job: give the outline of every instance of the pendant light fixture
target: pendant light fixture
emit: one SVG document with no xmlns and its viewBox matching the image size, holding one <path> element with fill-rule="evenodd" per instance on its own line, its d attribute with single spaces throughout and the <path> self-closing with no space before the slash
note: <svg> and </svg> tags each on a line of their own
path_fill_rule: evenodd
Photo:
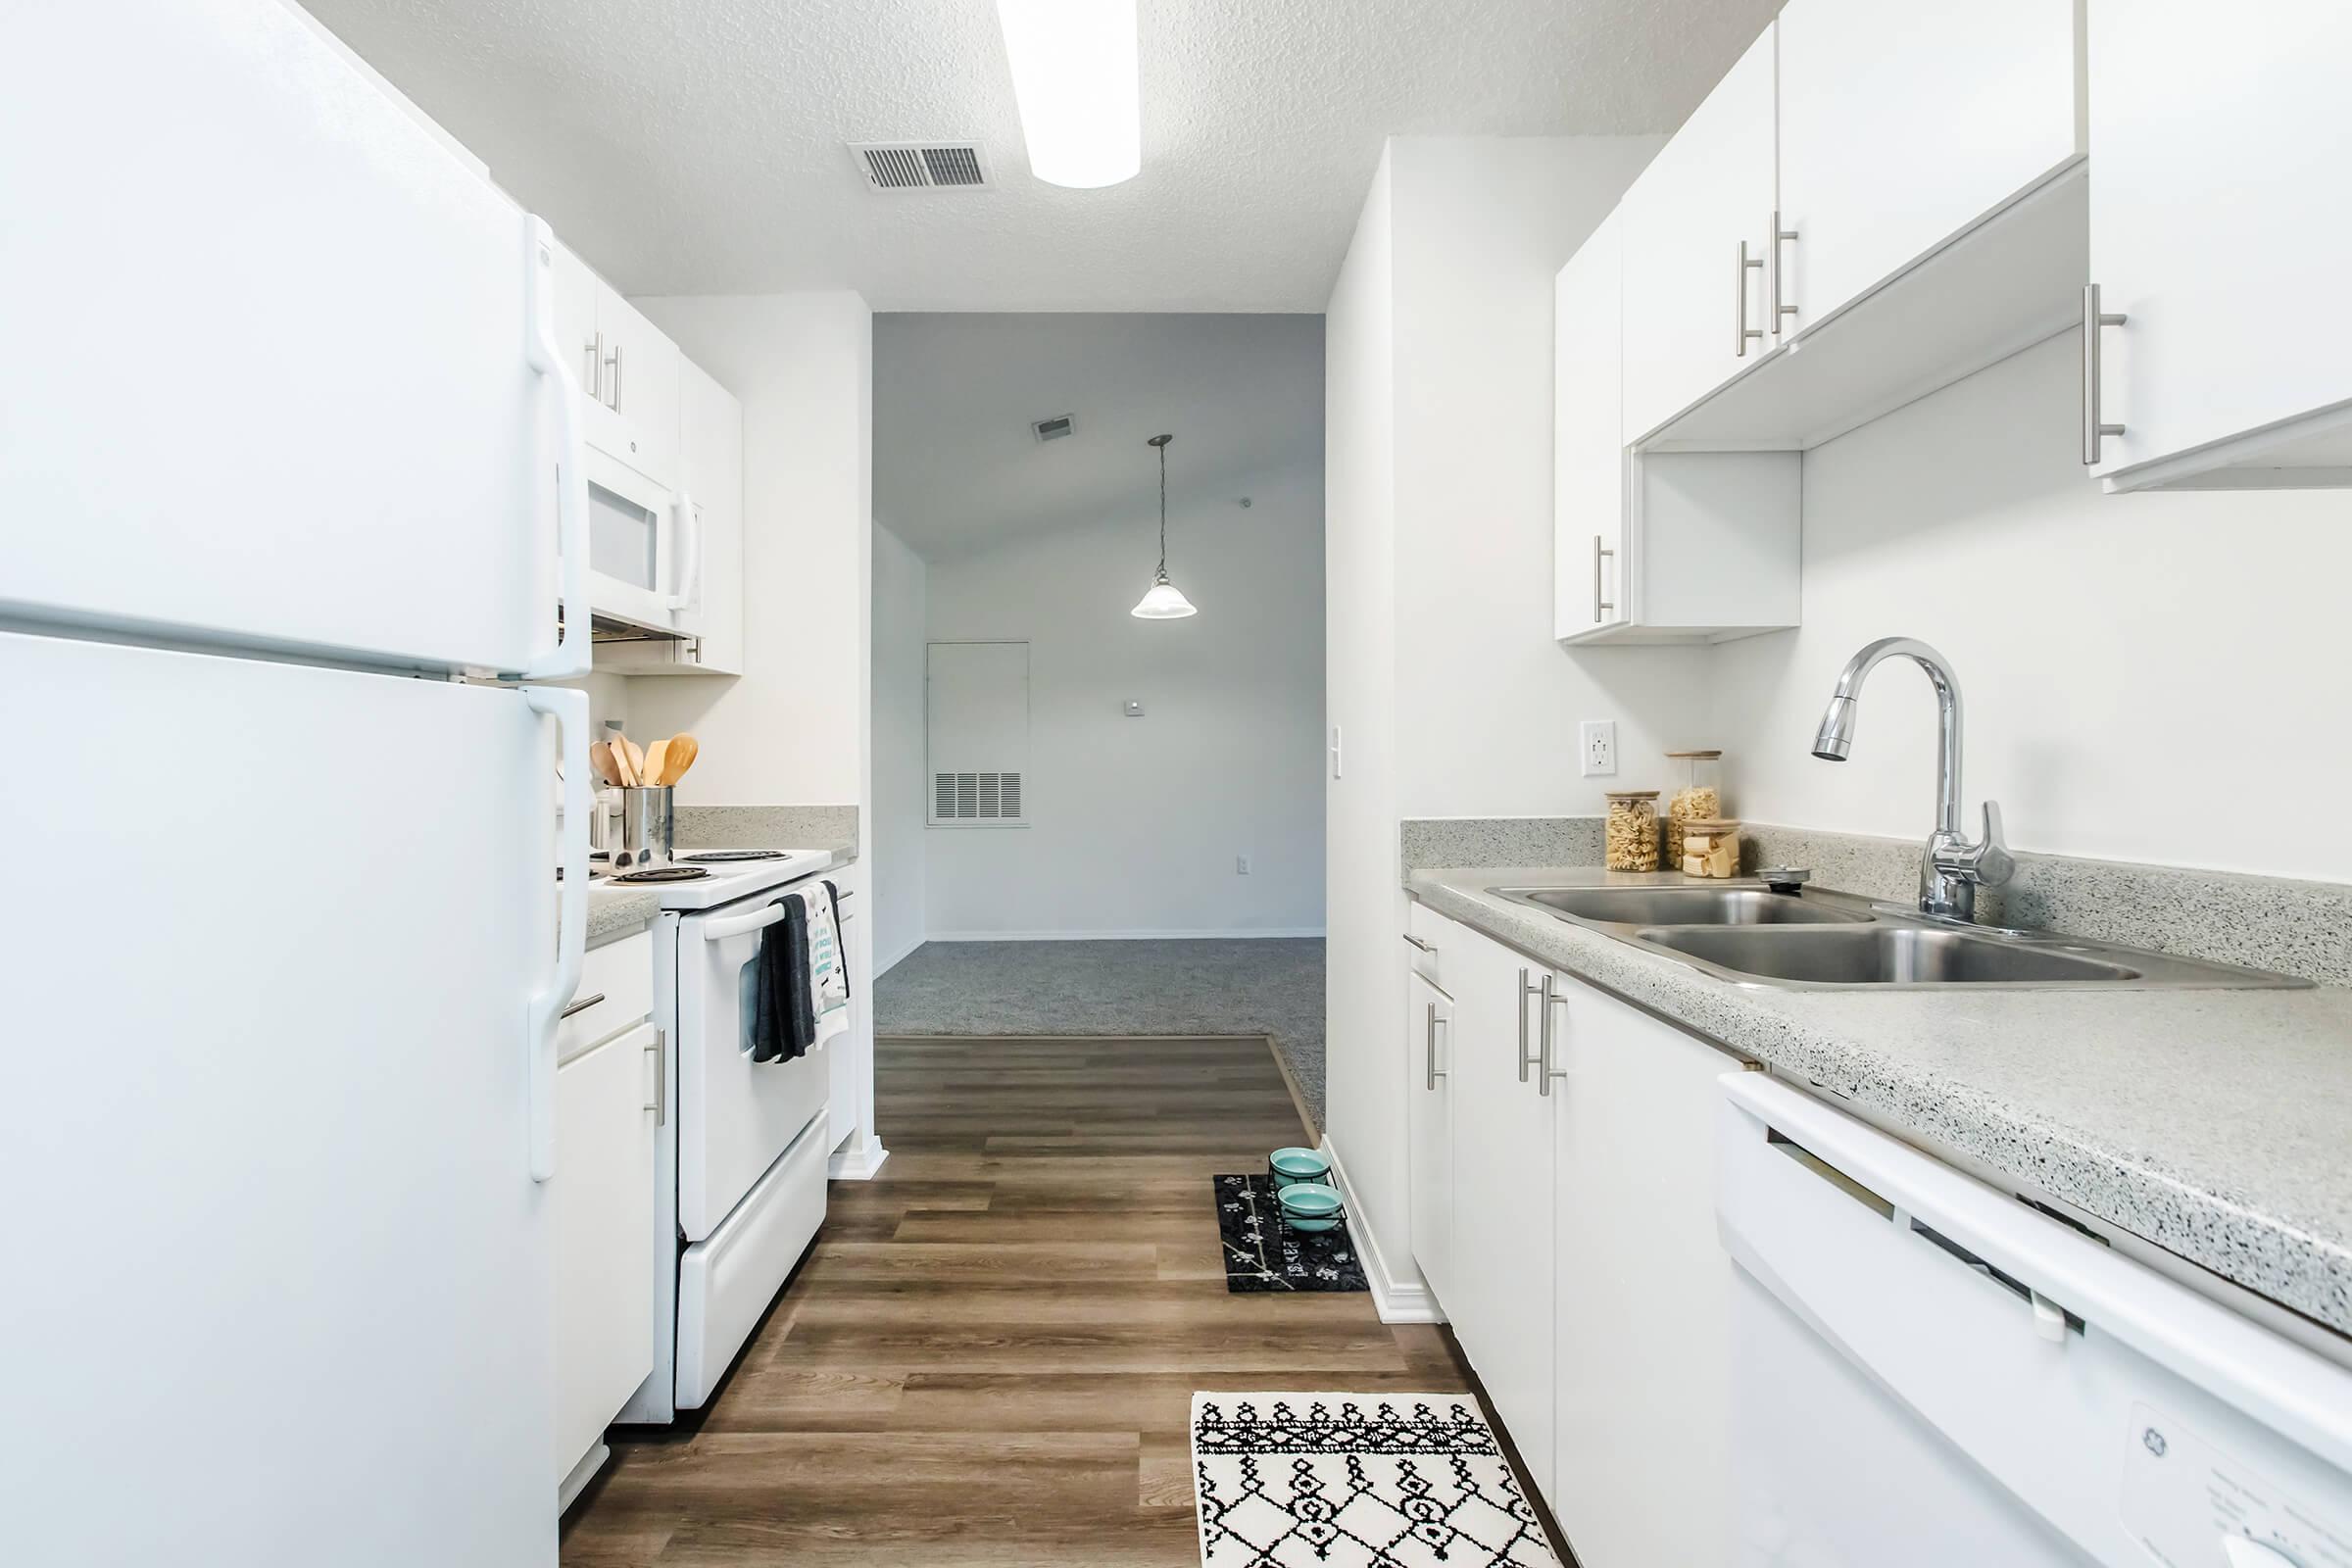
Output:
<svg viewBox="0 0 2352 1568">
<path fill-rule="evenodd" d="M 1148 444 L 1157 450 L 1159 462 L 1159 522 L 1160 556 L 1154 582 L 1131 612 L 1135 617 L 1150 619 L 1168 619 L 1188 617 L 1197 613 L 1197 609 L 1168 579 L 1166 568 L 1166 448 L 1173 438 L 1171 433 L 1149 438 Z"/>
<path fill-rule="evenodd" d="M 1140 79 L 1137 34 L 1137 0 L 996 0 L 1032 172 L 1041 181 L 1071 188 L 1097 188 L 1123 182 L 1140 171 Z"/>
</svg>

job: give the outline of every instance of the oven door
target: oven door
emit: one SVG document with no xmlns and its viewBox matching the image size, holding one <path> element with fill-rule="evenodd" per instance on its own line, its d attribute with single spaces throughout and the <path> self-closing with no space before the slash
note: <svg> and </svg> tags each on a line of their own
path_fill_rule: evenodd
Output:
<svg viewBox="0 0 2352 1568">
<path fill-rule="evenodd" d="M 826 1047 L 791 1061 L 754 1062 L 751 1054 L 757 957 L 770 930 L 781 931 L 780 900 L 789 888 L 776 890 L 755 902 L 685 918 L 679 926 L 677 1178 L 679 1225 L 687 1242 L 700 1242 L 713 1231 L 827 1102 L 830 1065 Z"/>
</svg>

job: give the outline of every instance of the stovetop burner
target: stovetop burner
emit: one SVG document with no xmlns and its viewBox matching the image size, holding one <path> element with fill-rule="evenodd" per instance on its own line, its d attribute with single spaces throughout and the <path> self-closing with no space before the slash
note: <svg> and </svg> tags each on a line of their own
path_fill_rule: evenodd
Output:
<svg viewBox="0 0 2352 1568">
<path fill-rule="evenodd" d="M 622 885 L 667 884 L 702 879 L 711 874 L 707 868 L 699 866 L 672 865 L 615 874 L 609 879 L 612 884 Z"/>
<path fill-rule="evenodd" d="M 769 849 L 730 850 L 704 852 L 678 857 L 683 860 L 693 862 L 728 862 L 771 859 L 788 858 L 786 852 Z"/>
</svg>

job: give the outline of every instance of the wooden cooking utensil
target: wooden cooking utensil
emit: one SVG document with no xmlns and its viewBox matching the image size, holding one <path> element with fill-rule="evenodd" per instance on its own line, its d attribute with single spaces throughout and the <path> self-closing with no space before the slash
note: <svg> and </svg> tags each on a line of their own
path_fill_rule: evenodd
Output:
<svg viewBox="0 0 2352 1568">
<path fill-rule="evenodd" d="M 663 776 L 667 751 L 670 743 L 666 740 L 658 740 L 646 748 L 643 781 L 647 787 L 661 787 L 670 782 Z"/>
<path fill-rule="evenodd" d="M 666 744 L 663 784 L 675 784 L 693 764 L 699 755 L 699 743 L 692 734 L 680 734 L 670 738 Z"/>
<path fill-rule="evenodd" d="M 646 782 L 644 770 L 645 755 L 641 748 L 622 735 L 616 737 L 615 748 L 622 762 L 624 782 L 628 787 L 636 788 L 645 787 Z"/>
<path fill-rule="evenodd" d="M 620 773 L 610 745 L 602 740 L 592 743 L 589 752 L 589 760 L 592 769 L 603 782 L 616 786 L 621 783 Z"/>
</svg>

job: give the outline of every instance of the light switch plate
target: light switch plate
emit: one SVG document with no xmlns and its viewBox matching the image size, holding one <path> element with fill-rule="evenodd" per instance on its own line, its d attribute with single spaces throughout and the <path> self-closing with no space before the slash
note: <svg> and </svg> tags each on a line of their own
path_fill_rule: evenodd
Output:
<svg viewBox="0 0 2352 1568">
<path fill-rule="evenodd" d="M 1583 721 L 1580 727 L 1580 773 L 1586 777 L 1611 775 L 1617 772 L 1615 723 L 1609 720 Z"/>
</svg>

